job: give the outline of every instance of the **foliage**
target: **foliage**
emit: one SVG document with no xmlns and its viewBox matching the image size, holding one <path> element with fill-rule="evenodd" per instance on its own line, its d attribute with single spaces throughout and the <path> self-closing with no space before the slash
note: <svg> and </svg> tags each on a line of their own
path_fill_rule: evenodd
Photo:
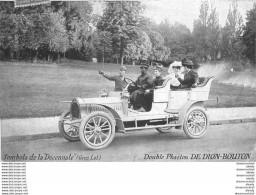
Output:
<svg viewBox="0 0 256 195">
<path fill-rule="evenodd" d="M 126 47 L 131 44 L 130 40 L 137 36 L 138 38 L 139 29 L 139 25 L 140 15 L 143 9 L 141 2 L 129 1 L 115 1 L 113 2 L 107 2 L 105 10 L 103 16 L 99 22 L 97 26 L 100 31 L 107 31 L 111 33 L 113 38 L 113 50 L 115 55 L 120 57 L 121 61 L 121 65 L 123 63 L 123 59 Z"/>
<path fill-rule="evenodd" d="M 152 44 L 152 50 L 150 54 L 150 59 L 153 60 L 159 60 L 163 61 L 168 59 L 170 54 L 170 49 L 164 45 L 164 39 L 161 34 L 155 31 L 150 30 L 149 32 L 148 30 L 148 34 L 150 38 L 150 40 Z"/>
<path fill-rule="evenodd" d="M 236 0 L 235 2 L 234 0 L 230 6 L 229 11 L 227 18 L 226 23 L 223 29 L 222 30 L 222 56 L 226 59 L 232 60 L 233 61 L 237 61 L 242 57 L 242 53 L 244 48 L 241 38 L 242 32 L 243 34 L 242 28 L 243 22 L 242 17 L 238 10 L 238 6 Z"/>
<path fill-rule="evenodd" d="M 152 43 L 151 45 L 150 39 L 146 32 L 138 29 L 137 36 L 134 36 L 132 39 L 127 41 L 127 46 L 124 51 L 124 56 L 125 56 L 132 59 L 146 59 L 148 58 L 151 51 Z"/>
<path fill-rule="evenodd" d="M 165 20 L 158 24 L 143 16 L 143 12 L 144 8 L 142 2 L 132 1 L 114 1 L 104 2 L 105 8 L 102 16 L 97 15 L 93 15 L 93 5 L 89 2 L 69 1 L 65 2 L 61 1 L 55 1 L 48 4 L 34 6 L 14 8 L 14 2 L 0 2 L 0 49 L 1 59 L 45 59 L 56 59 L 66 55 L 70 58 L 90 61 L 92 57 L 97 57 L 99 62 L 112 62 L 129 63 L 142 60 L 151 60 L 166 62 L 165 65 L 174 60 L 180 60 L 185 57 L 198 61 L 203 61 L 228 60 L 234 62 L 245 64 L 247 57 L 252 62 L 256 63 L 256 4 L 247 14 L 246 23 L 243 27 L 242 17 L 238 10 L 237 0 L 233 0 L 230 6 L 225 26 L 222 29 L 219 24 L 218 15 L 215 5 L 208 0 L 204 0 L 201 4 L 199 17 L 194 22 L 194 27 L 192 32 L 185 25 L 178 23 L 170 24 L 168 19 Z"/>
<path fill-rule="evenodd" d="M 243 29 L 244 31 L 242 38 L 243 38 L 243 43 L 245 44 L 246 48 L 245 47 L 244 53 L 254 64 L 256 67 L 256 3 L 254 3 L 253 9 L 247 12 L 247 21 Z"/>
<path fill-rule="evenodd" d="M 58 12 L 54 12 L 50 14 L 51 21 L 51 25 L 49 34 L 50 40 L 49 47 L 51 51 L 62 52 L 66 52 L 69 47 L 68 37 L 67 32 L 65 28 L 65 19 L 62 12 L 60 11 Z"/>
<path fill-rule="evenodd" d="M 195 43 L 194 41 L 195 47 L 195 53 L 198 57 L 200 59 L 205 61 L 206 60 L 213 60 L 217 59 L 218 51 L 219 53 L 220 43 L 220 30 L 219 21 L 217 15 L 216 6 L 215 8 L 214 4 L 209 5 L 208 1 L 203 1 L 200 7 L 200 14 L 198 19 L 194 21 L 193 38 L 194 36 Z"/>
<path fill-rule="evenodd" d="M 155 49 L 153 48 L 155 50 L 155 54 L 157 54 L 155 60 L 162 60 L 166 61 L 169 58 L 173 59 L 170 61 L 176 60 L 180 60 L 185 56 L 190 55 L 190 52 L 194 51 L 193 50 L 193 42 L 192 35 L 189 29 L 184 25 L 177 22 L 175 24 L 171 25 L 168 21 L 169 20 L 165 20 L 158 25 L 153 24 L 153 28 L 163 37 L 164 41 L 163 45 L 159 44 Z"/>
<path fill-rule="evenodd" d="M 97 31 L 98 40 L 97 41 L 97 54 L 98 58 L 101 58 L 103 63 L 104 63 L 106 58 L 110 59 L 113 52 L 112 45 L 112 34 L 110 32 L 106 31 Z"/>
<path fill-rule="evenodd" d="M 46 10 L 42 13 L 28 13 L 26 16 L 27 25 L 26 26 L 27 28 L 24 34 L 23 35 L 25 43 L 25 47 L 30 49 L 33 50 L 38 50 L 41 46 L 41 48 L 49 44 L 49 42 L 50 38 L 51 38 L 49 33 L 51 28 L 51 19 L 50 12 L 47 10 Z"/>
</svg>

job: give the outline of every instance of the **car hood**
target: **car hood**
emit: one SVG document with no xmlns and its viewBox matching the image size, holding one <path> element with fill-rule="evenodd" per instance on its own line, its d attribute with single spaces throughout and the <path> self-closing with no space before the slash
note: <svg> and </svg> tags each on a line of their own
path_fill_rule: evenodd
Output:
<svg viewBox="0 0 256 195">
<path fill-rule="evenodd" d="M 122 101 L 120 97 L 107 97 L 91 98 L 78 98 L 80 97 L 73 99 L 73 101 L 75 101 L 79 103 L 80 105 L 89 104 L 98 104 L 102 105 L 107 104 L 112 104 L 121 103 Z"/>
</svg>

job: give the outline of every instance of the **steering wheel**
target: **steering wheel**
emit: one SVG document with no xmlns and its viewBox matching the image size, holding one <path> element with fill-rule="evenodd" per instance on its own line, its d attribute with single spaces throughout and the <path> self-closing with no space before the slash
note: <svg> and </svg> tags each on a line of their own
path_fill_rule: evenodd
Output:
<svg viewBox="0 0 256 195">
<path fill-rule="evenodd" d="M 124 81 L 129 85 L 134 85 L 135 87 L 135 83 L 131 78 L 127 77 L 124 77 Z"/>
<path fill-rule="evenodd" d="M 135 86 L 135 82 L 131 79 L 127 77 L 125 77 L 124 80 L 127 84 L 127 86 L 123 89 L 122 93 L 122 97 L 130 98 L 129 97 L 130 95 L 128 91 L 129 86 Z"/>
</svg>

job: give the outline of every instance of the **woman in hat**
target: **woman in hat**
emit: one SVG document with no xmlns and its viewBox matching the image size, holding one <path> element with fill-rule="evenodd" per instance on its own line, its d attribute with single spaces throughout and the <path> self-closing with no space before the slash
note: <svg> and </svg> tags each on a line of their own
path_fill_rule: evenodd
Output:
<svg viewBox="0 0 256 195">
<path fill-rule="evenodd" d="M 197 83 L 199 77 L 197 72 L 194 70 L 193 69 L 194 65 L 192 61 L 187 58 L 184 58 L 182 61 L 182 65 L 184 68 L 184 78 L 181 78 L 177 73 L 175 76 L 181 84 L 181 87 L 184 88 L 190 88 L 195 84 Z"/>
<path fill-rule="evenodd" d="M 144 96 L 145 90 L 152 88 L 153 78 L 147 73 L 148 71 L 149 65 L 145 64 L 142 64 L 140 67 L 141 71 L 141 75 L 138 78 L 135 83 L 135 91 L 133 91 L 130 97 L 130 102 L 132 106 L 133 104 L 133 109 L 136 110 L 143 109 L 144 103 Z"/>
<path fill-rule="evenodd" d="M 170 65 L 170 67 L 168 71 L 169 75 L 168 75 L 164 78 L 167 79 L 171 78 L 171 81 L 170 85 L 172 86 L 170 86 L 172 89 L 179 88 L 179 87 L 181 84 L 177 78 L 174 76 L 177 74 L 181 77 L 179 78 L 184 78 L 184 76 L 185 75 L 181 74 L 181 70 L 182 66 L 181 62 L 175 61 Z"/>
<path fill-rule="evenodd" d="M 125 79 L 126 67 L 124 66 L 120 66 L 120 70 L 119 75 L 114 75 L 112 76 L 107 74 L 102 71 L 99 71 L 99 75 L 100 74 L 104 77 L 108 79 L 108 80 L 115 81 L 115 86 L 114 91 L 121 91 L 127 86 L 127 82 L 126 84 L 124 77 Z"/>
</svg>

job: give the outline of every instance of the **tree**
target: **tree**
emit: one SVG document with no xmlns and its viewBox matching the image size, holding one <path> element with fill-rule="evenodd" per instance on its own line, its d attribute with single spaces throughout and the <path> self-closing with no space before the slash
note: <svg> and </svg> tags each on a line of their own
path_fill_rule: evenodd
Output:
<svg viewBox="0 0 256 195">
<path fill-rule="evenodd" d="M 254 3 L 253 8 L 247 12 L 247 16 L 246 19 L 247 21 L 243 29 L 244 31 L 242 38 L 243 42 L 244 43 L 246 47 L 244 51 L 244 53 L 256 67 L 256 3 Z"/>
<path fill-rule="evenodd" d="M 2 12 L 0 12 L 0 27 L 1 25 L 0 32 L 0 48 L 4 50 L 5 51 L 10 51 L 11 55 L 11 58 L 13 58 L 12 52 L 17 50 L 19 46 L 17 31 L 17 22 L 18 22 L 17 18 L 15 14 L 5 14 Z"/>
<path fill-rule="evenodd" d="M 153 49 L 152 53 L 158 55 L 157 59 L 151 58 L 154 60 L 158 60 L 165 61 L 169 58 L 169 61 L 180 60 L 186 56 L 191 56 L 194 51 L 193 46 L 193 42 L 192 35 L 189 29 L 184 25 L 177 22 L 173 23 L 175 24 L 170 24 L 168 20 L 166 19 L 158 25 L 153 24 L 152 29 L 153 29 L 160 34 L 163 38 L 163 45 L 159 44 L 155 48 L 153 43 Z M 154 42 L 154 38 L 150 40 Z"/>
<path fill-rule="evenodd" d="M 170 38 L 168 43 L 171 53 L 171 57 L 175 60 L 180 60 L 184 58 L 184 57 L 188 57 L 188 55 L 192 55 L 189 53 L 193 51 L 192 35 L 189 29 L 184 25 L 177 22 L 175 24 L 170 27 L 170 33 L 171 31 Z"/>
<path fill-rule="evenodd" d="M 92 33 L 92 29 L 91 28 L 86 20 L 75 17 L 76 18 L 73 18 L 69 25 L 69 31 L 67 31 L 67 32 L 69 36 L 70 44 L 71 48 L 76 49 L 74 50 L 80 51 L 82 47 L 85 48 L 88 44 L 88 40 Z"/>
<path fill-rule="evenodd" d="M 152 49 L 150 55 L 150 59 L 153 60 L 163 61 L 168 59 L 170 54 L 170 49 L 164 45 L 164 39 L 161 34 L 155 31 L 149 30 L 148 32 L 150 39 L 150 40 L 152 44 Z"/>
<path fill-rule="evenodd" d="M 152 45 L 150 41 L 150 39 L 146 32 L 141 30 L 138 30 L 137 36 L 134 36 L 131 40 L 127 41 L 127 46 L 124 51 L 124 56 L 132 59 L 133 61 L 133 65 L 135 65 L 134 60 L 137 59 L 144 59 L 144 60 L 148 58 L 150 54 Z"/>
<path fill-rule="evenodd" d="M 220 30 L 219 21 L 217 15 L 216 7 L 213 4 L 209 5 L 208 1 L 203 1 L 200 7 L 200 14 L 198 19 L 194 21 L 193 38 L 194 36 L 195 50 L 196 54 L 200 59 L 205 61 L 205 60 L 209 59 L 210 60 L 215 60 L 217 57 L 219 51 L 220 43 Z"/>
<path fill-rule="evenodd" d="M 114 50 L 116 56 L 119 56 L 121 60 L 121 64 L 123 64 L 123 60 L 125 49 L 126 49 L 128 44 L 130 44 L 129 42 L 134 36 L 138 36 L 139 23 L 140 17 L 141 12 L 143 9 L 141 2 L 126 1 L 117 1 L 113 2 L 107 2 L 102 19 L 99 21 L 97 26 L 100 31 L 107 31 L 111 33 L 113 37 L 113 52 Z"/>
<path fill-rule="evenodd" d="M 65 19 L 63 16 L 62 10 L 57 12 L 54 12 L 50 14 L 51 19 L 51 23 L 49 35 L 50 39 L 49 46 L 50 50 L 53 51 L 58 52 L 58 61 L 60 61 L 60 53 L 65 53 L 69 48 L 69 42 L 67 32 L 65 26 Z"/>
<path fill-rule="evenodd" d="M 223 57 L 229 60 L 236 61 L 240 61 L 238 60 L 242 58 L 242 54 L 244 47 L 241 38 L 243 31 L 242 32 L 243 22 L 242 17 L 238 10 L 238 8 L 237 1 L 233 1 L 230 6 L 229 11 L 227 17 L 226 23 L 223 29 L 222 30 L 222 53 Z"/>
<path fill-rule="evenodd" d="M 35 59 L 37 62 L 39 50 L 41 48 L 48 47 L 49 43 L 49 42 L 51 38 L 49 33 L 51 29 L 51 23 L 50 10 L 46 9 L 45 9 L 43 13 L 36 13 L 32 11 L 30 11 L 26 14 L 27 24 L 27 29 L 23 36 L 24 42 L 25 42 L 24 46 L 29 49 L 36 52 Z"/>
<path fill-rule="evenodd" d="M 99 57 L 102 57 L 102 62 L 105 63 L 105 61 L 106 57 L 110 57 L 113 52 L 112 47 L 112 34 L 110 32 L 106 31 L 98 31 L 97 33 L 98 37 L 97 46 L 97 52 Z"/>
</svg>

